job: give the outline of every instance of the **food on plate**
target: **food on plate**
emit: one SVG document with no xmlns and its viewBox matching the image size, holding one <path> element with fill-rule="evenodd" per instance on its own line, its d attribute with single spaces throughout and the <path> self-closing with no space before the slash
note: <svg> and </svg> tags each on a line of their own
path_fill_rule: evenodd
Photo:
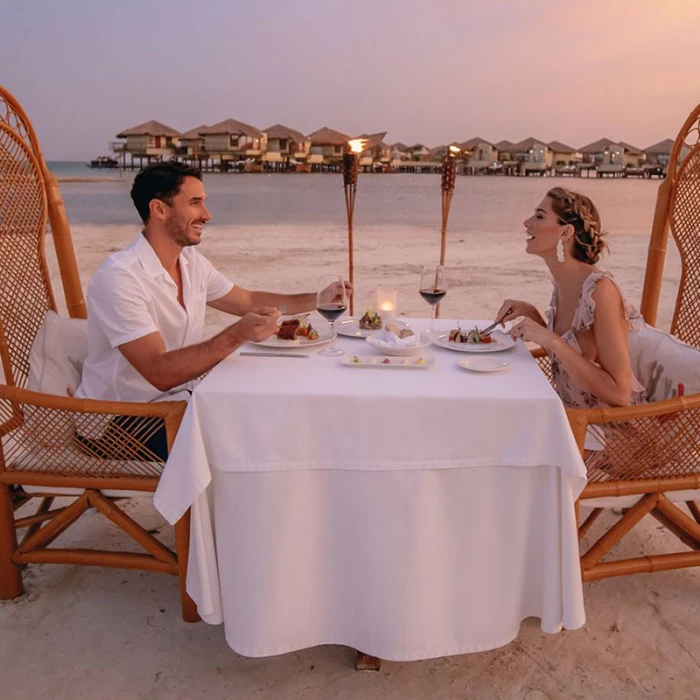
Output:
<svg viewBox="0 0 700 700">
<path fill-rule="evenodd" d="M 359 327 L 364 330 L 379 330 L 382 326 L 382 318 L 375 310 L 367 310 L 363 316 L 359 320 Z"/>
<path fill-rule="evenodd" d="M 305 338 L 309 340 L 316 340 L 320 337 L 318 333 L 311 325 L 308 316 L 301 318 L 293 318 L 282 321 L 279 327 L 276 335 L 281 340 L 295 340 L 299 338 Z"/>
<path fill-rule="evenodd" d="M 359 357 L 354 355 L 351 361 L 355 364 L 359 364 L 361 361 Z"/>
<path fill-rule="evenodd" d="M 425 358 L 421 357 L 419 357 L 415 362 L 416 365 L 422 365 L 426 364 L 426 362 Z"/>
<path fill-rule="evenodd" d="M 391 359 L 387 357 L 382 362 L 382 364 L 391 364 Z"/>
<path fill-rule="evenodd" d="M 467 332 L 458 327 L 457 329 L 454 329 L 449 332 L 449 342 L 475 344 L 489 344 L 495 342 L 489 333 L 484 333 L 477 327 Z"/>
<path fill-rule="evenodd" d="M 385 330 L 394 334 L 403 339 L 414 335 L 414 333 L 411 329 L 407 327 L 401 328 L 397 325 L 393 323 L 387 323 L 385 326 Z"/>
</svg>

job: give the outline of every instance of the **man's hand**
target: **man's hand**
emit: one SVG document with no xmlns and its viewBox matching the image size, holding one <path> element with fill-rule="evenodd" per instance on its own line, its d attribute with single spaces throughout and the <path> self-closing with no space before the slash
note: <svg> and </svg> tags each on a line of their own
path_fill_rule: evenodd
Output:
<svg viewBox="0 0 700 700">
<path fill-rule="evenodd" d="M 255 342 L 259 342 L 265 340 L 277 331 L 278 321 L 280 314 L 279 310 L 269 307 L 255 308 L 250 312 L 246 313 L 238 322 L 229 327 L 229 330 L 236 343 L 242 343 L 250 341 Z"/>
<path fill-rule="evenodd" d="M 349 281 L 344 280 L 341 287 L 341 281 L 334 282 L 325 289 L 323 293 L 323 297 L 328 300 L 329 303 L 337 303 L 342 301 L 343 286 L 348 301 L 354 292 L 353 286 Z"/>
</svg>

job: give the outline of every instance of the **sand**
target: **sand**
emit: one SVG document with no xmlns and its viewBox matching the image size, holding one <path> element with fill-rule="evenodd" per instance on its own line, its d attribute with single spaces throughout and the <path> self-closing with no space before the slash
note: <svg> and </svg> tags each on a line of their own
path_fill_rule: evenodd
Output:
<svg viewBox="0 0 700 700">
<path fill-rule="evenodd" d="M 322 700 L 337 698 L 389 699 L 420 698 L 617 698 L 700 698 L 700 602 L 700 571 L 688 570 L 618 578 L 584 585 L 588 623 L 580 630 L 548 636 L 539 630 L 539 619 L 524 620 L 519 637 L 506 647 L 488 652 L 409 663 L 384 663 L 380 673 L 355 672 L 351 649 L 330 645 L 265 659 L 240 658 L 225 643 L 222 626 L 188 625 L 180 618 L 177 580 L 168 576 L 143 572 L 40 565 L 25 570 L 27 595 L 0 605 L 0 657 L 4 662 L 1 697 L 6 700 L 81 698 L 300 698 Z M 311 290 L 314 279 L 331 267 L 344 268 L 345 252 L 342 230 L 217 227 L 210 226 L 202 249 L 222 271 L 244 286 L 294 291 Z M 451 285 L 442 314 L 447 317 L 490 318 L 505 296 L 527 298 L 543 307 L 551 291 L 540 260 L 526 257 L 518 240 L 505 246 L 480 235 L 462 236 L 458 231 L 450 240 Z M 433 258 L 437 239 L 427 241 L 424 230 L 377 230 L 357 253 L 357 311 L 369 302 L 377 285 L 395 287 L 399 293 L 399 311 L 410 316 L 426 316 L 427 307 L 416 293 L 421 262 Z M 79 265 L 85 282 L 107 253 L 126 244 L 136 231 L 124 226 L 97 229 L 73 227 Z M 636 304 L 640 295 L 648 240 L 641 236 L 626 236 L 610 242 L 615 247 L 608 264 Z M 95 513 L 89 513 L 79 527 L 63 536 L 66 544 L 110 546 L 119 539 L 112 526 Z M 649 520 L 629 536 L 619 552 L 632 557 L 674 542 L 655 520 Z M 146 498 L 127 504 L 131 515 L 172 543 L 172 533 Z M 668 325 L 672 309 L 670 289 L 679 276 L 677 257 L 671 252 L 659 326 Z M 213 333 L 229 320 L 214 311 L 207 318 L 207 333 Z"/>
</svg>

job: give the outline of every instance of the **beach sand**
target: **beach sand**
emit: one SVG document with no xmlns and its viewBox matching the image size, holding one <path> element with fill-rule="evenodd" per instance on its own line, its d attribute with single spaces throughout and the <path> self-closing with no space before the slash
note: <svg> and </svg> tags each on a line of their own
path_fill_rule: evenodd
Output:
<svg viewBox="0 0 700 700">
<path fill-rule="evenodd" d="M 624 577 L 584 585 L 587 623 L 581 630 L 550 635 L 540 632 L 538 619 L 525 619 L 518 639 L 503 648 L 483 653 L 408 663 L 384 663 L 380 673 L 359 673 L 353 670 L 353 651 L 340 646 L 325 646 L 265 659 L 241 658 L 226 645 L 222 627 L 181 622 L 177 580 L 168 576 L 134 571 L 39 565 L 25 570 L 27 595 L 0 605 L 0 656 L 4 663 L 1 697 L 9 699 L 193 698 L 326 699 L 485 698 L 541 700 L 559 698 L 700 698 L 700 618 L 699 571 L 689 570 Z M 316 277 L 330 269 L 345 269 L 344 229 L 308 229 L 207 227 L 202 250 L 222 271 L 243 286 L 290 291 L 312 290 Z M 495 240 L 483 233 L 452 231 L 447 255 L 452 277 L 442 316 L 457 318 L 491 318 L 505 296 L 526 298 L 544 308 L 552 291 L 542 262 L 524 255 L 524 239 Z M 420 266 L 436 257 L 439 236 L 428 237 L 423 229 L 383 229 L 362 233 L 362 245 L 356 255 L 357 314 L 362 312 L 379 285 L 398 289 L 400 314 L 426 316 L 428 308 L 417 294 Z M 128 243 L 137 231 L 127 226 L 101 227 L 73 226 L 79 267 L 86 281 L 106 255 Z M 640 235 L 619 236 L 610 239 L 613 252 L 607 262 L 635 305 L 639 303 L 648 239 Z M 92 511 L 64 541 L 109 547 L 118 540 L 110 524 Z M 631 556 L 662 547 L 673 540 L 651 519 L 629 536 L 619 552 Z M 172 533 L 147 500 L 131 499 L 127 511 L 172 544 Z M 658 325 L 668 327 L 679 270 L 677 255 L 671 249 Z M 207 317 L 207 333 L 214 333 L 229 321 L 214 311 Z M 57 279 L 56 266 L 51 261 L 52 276 Z"/>
</svg>

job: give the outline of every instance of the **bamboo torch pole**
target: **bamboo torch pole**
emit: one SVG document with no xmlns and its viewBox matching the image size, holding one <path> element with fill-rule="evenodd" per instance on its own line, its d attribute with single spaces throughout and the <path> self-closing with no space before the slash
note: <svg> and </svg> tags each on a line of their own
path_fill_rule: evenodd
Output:
<svg viewBox="0 0 700 700">
<path fill-rule="evenodd" d="M 442 219 L 441 235 L 440 258 L 440 265 L 444 267 L 446 254 L 447 230 L 450 208 L 455 186 L 456 172 L 456 156 L 461 150 L 455 146 L 450 146 L 443 159 L 442 166 L 441 189 Z M 440 316 L 440 303 L 436 308 L 436 317 Z"/>
<path fill-rule="evenodd" d="M 359 168 L 359 154 L 363 151 L 364 141 L 359 138 L 348 142 L 348 147 L 344 153 L 342 163 L 343 182 L 347 215 L 348 233 L 348 280 L 354 287 L 354 252 L 353 229 L 354 210 Z M 354 315 L 354 293 L 350 298 L 350 315 Z"/>
</svg>

